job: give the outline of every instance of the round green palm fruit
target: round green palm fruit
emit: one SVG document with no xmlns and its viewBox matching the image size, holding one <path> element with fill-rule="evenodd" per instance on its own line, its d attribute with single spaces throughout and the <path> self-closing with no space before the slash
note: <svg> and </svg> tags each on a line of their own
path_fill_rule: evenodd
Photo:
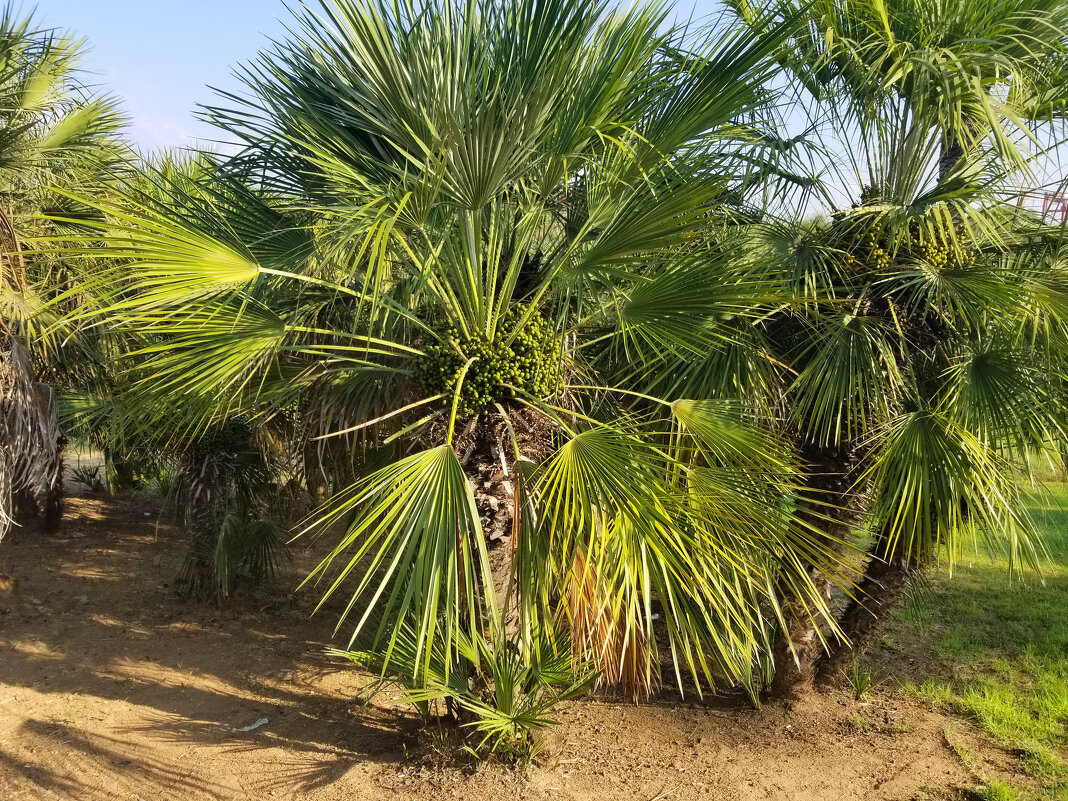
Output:
<svg viewBox="0 0 1068 801">
<path fill-rule="evenodd" d="M 529 307 L 518 305 L 511 308 L 500 321 L 492 341 L 481 330 L 472 336 L 462 336 L 454 326 L 444 325 L 434 329 L 435 337 L 423 347 L 424 354 L 414 364 L 414 376 L 428 394 L 443 394 L 443 405 L 450 406 L 461 371 L 470 358 L 474 358 L 465 375 L 457 406 L 458 417 L 467 417 L 521 394 L 544 398 L 551 394 L 559 383 L 562 339 L 556 336 L 550 321 L 537 312 L 530 315 L 521 328 L 517 329 Z"/>
</svg>

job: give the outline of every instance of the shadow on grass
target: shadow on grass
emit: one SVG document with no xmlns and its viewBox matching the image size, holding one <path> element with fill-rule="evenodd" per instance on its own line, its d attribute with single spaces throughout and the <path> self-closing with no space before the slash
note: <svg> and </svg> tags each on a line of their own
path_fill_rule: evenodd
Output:
<svg viewBox="0 0 1068 801">
<path fill-rule="evenodd" d="M 911 588 L 901 609 L 889 624 L 880 646 L 866 657 L 880 673 L 903 684 L 907 691 L 934 705 L 968 717 L 999 742 L 1015 752 L 1040 788 L 1018 792 L 1021 798 L 1068 799 L 1068 485 L 1051 485 L 1032 496 L 1030 511 L 1050 555 L 1039 573 L 1026 569 L 1012 572 L 1008 560 L 979 553 L 958 565 L 953 577 L 943 570 Z"/>
</svg>

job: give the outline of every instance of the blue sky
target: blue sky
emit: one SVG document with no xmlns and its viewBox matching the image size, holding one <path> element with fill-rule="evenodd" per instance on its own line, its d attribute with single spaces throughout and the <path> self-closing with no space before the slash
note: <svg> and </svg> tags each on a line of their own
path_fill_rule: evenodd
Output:
<svg viewBox="0 0 1068 801">
<path fill-rule="evenodd" d="M 279 36 L 284 28 L 279 20 L 288 16 L 282 0 L 97 0 L 41 0 L 36 12 L 44 25 L 74 32 L 87 39 L 90 47 L 85 63 L 100 86 L 121 99 L 133 122 L 132 137 L 142 149 L 192 145 L 197 137 L 212 136 L 212 129 L 194 119 L 193 111 L 197 103 L 210 101 L 213 96 L 207 85 L 233 89 L 238 85 L 232 76 L 232 67 L 253 57 L 270 36 Z"/>
<path fill-rule="evenodd" d="M 197 137 L 212 137 L 212 129 L 196 120 L 193 112 L 198 103 L 211 102 L 213 95 L 208 85 L 231 90 L 239 85 L 232 75 L 233 67 L 252 58 L 273 37 L 280 37 L 290 16 L 281 0 L 50 0 L 39 0 L 38 16 L 45 25 L 67 30 L 87 39 L 91 48 L 85 63 L 101 86 L 121 99 L 132 120 L 132 137 L 142 150 L 195 145 Z M 681 16 L 704 15 L 714 8 L 716 0 L 679 0 L 675 12 Z"/>
</svg>

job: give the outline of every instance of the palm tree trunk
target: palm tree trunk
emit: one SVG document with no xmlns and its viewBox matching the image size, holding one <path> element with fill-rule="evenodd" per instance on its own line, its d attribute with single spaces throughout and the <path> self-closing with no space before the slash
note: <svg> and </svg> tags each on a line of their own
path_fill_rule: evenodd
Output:
<svg viewBox="0 0 1068 801">
<path fill-rule="evenodd" d="M 185 506 L 180 513 L 190 541 L 176 584 L 182 595 L 189 599 L 222 601 L 224 593 L 220 587 L 215 557 L 226 502 L 233 480 L 224 455 L 194 449 L 186 458 L 181 479 L 182 491 L 178 501 Z"/>
<path fill-rule="evenodd" d="M 23 487 L 13 491 L 11 495 L 11 509 L 10 514 L 17 525 L 24 528 L 34 525 L 40 513 L 35 496 L 28 488 Z"/>
<path fill-rule="evenodd" d="M 45 533 L 53 534 L 59 531 L 62 521 L 65 491 L 64 484 L 64 453 L 67 442 L 66 437 L 61 435 L 57 441 L 55 451 L 49 455 L 49 460 L 44 466 L 48 482 L 47 487 L 41 500 L 42 512 L 42 525 Z"/>
<path fill-rule="evenodd" d="M 125 490 L 133 489 L 135 485 L 134 467 L 131 461 L 121 458 L 116 458 L 111 449 L 105 447 L 104 451 L 105 469 L 110 491 L 114 494 Z"/>
<path fill-rule="evenodd" d="M 946 131 L 938 166 L 938 173 L 939 181 L 943 181 L 964 157 L 965 149 L 965 138 L 954 131 Z M 965 121 L 966 136 L 973 142 L 977 139 L 974 124 Z"/>
<path fill-rule="evenodd" d="M 918 566 L 904 555 L 892 553 L 884 536 L 873 548 L 856 599 L 851 601 L 839 619 L 839 624 L 848 641 L 840 643 L 819 665 L 817 673 L 820 682 L 830 682 L 840 675 L 849 659 L 872 644 L 885 621 L 900 603 Z"/>
<path fill-rule="evenodd" d="M 768 692 L 771 697 L 786 700 L 801 698 L 811 690 L 816 674 L 816 667 L 823 652 L 822 645 L 814 625 L 801 606 L 794 600 L 785 603 L 783 611 L 786 624 L 777 634 L 772 650 L 775 673 Z M 830 587 L 819 588 L 825 591 Z M 819 584 L 819 579 L 813 579 Z"/>
<path fill-rule="evenodd" d="M 838 551 L 848 540 L 857 517 L 852 489 L 852 474 L 856 460 L 852 446 L 824 447 L 809 445 L 801 452 L 805 463 L 805 492 L 801 502 L 806 520 L 825 535 L 826 545 Z M 814 621 L 797 599 L 788 598 L 783 606 L 785 625 L 777 634 L 772 651 L 775 673 L 769 692 L 772 697 L 790 699 L 803 696 L 812 689 L 819 662 L 825 651 Z M 812 581 L 826 598 L 831 594 L 831 581 L 821 573 L 813 571 Z"/>
<path fill-rule="evenodd" d="M 461 465 L 470 483 L 489 553 L 494 587 L 482 589 L 492 593 L 499 604 L 507 599 L 513 564 L 514 550 L 512 546 L 513 524 L 515 517 L 515 488 L 513 484 L 513 474 L 517 467 L 503 421 L 496 414 L 486 413 L 472 419 L 459 437 Z M 506 619 L 511 619 L 513 609 L 502 609 Z"/>
<path fill-rule="evenodd" d="M 13 516 L 15 523 L 21 527 L 53 535 L 58 532 L 62 523 L 64 493 L 63 472 L 63 451 L 66 439 L 60 438 L 54 451 L 36 455 L 37 464 L 33 468 L 39 475 L 39 479 L 33 485 L 27 484 L 20 487 L 13 492 Z"/>
<path fill-rule="evenodd" d="M 44 529 L 53 531 L 58 528 L 62 510 L 62 452 L 65 441 L 59 428 L 53 393 L 48 386 L 36 382 L 31 355 L 19 337 L 0 319 L 0 447 L 4 451 L 0 466 L 5 473 L 0 479 L 0 536 L 4 533 L 7 523 L 14 519 L 14 507 L 17 501 L 20 517 L 34 519 L 44 513 Z"/>
<path fill-rule="evenodd" d="M 938 170 L 939 181 L 944 180 L 962 158 L 964 153 L 963 148 L 959 140 L 955 140 L 943 146 L 939 161 Z"/>
</svg>

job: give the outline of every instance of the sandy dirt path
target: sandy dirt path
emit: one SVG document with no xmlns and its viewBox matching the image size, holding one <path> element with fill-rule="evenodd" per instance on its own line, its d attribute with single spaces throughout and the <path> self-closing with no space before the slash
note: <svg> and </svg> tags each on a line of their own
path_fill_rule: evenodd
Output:
<svg viewBox="0 0 1068 801">
<path fill-rule="evenodd" d="M 132 497 L 118 500 L 71 499 L 64 532 L 54 539 L 19 530 L 0 543 L 0 571 L 16 576 L 17 592 L 0 603 L 0 801 L 40 799 L 358 799 L 421 798 L 590 800 L 783 799 L 794 801 L 957 798 L 977 777 L 954 754 L 956 740 L 990 755 L 985 770 L 1010 777 L 1015 773 L 1007 756 L 980 742 L 964 723 L 930 712 L 886 687 L 870 703 L 857 703 L 848 694 L 824 695 L 792 710 L 770 705 L 757 712 L 734 698 L 692 703 L 668 699 L 642 706 L 595 699 L 566 705 L 539 761 L 525 774 L 497 765 L 444 764 L 434 742 L 403 709 L 365 707 L 354 701 L 367 679 L 323 656 L 334 623 L 328 615 L 309 617 L 312 599 L 274 591 L 220 610 L 176 601 L 168 587 L 181 559 L 180 537 L 158 521 L 153 501 Z M 293 586 L 303 565 L 300 555 L 285 586 Z M 270 722 L 246 733 L 239 730 L 263 718 Z"/>
</svg>

